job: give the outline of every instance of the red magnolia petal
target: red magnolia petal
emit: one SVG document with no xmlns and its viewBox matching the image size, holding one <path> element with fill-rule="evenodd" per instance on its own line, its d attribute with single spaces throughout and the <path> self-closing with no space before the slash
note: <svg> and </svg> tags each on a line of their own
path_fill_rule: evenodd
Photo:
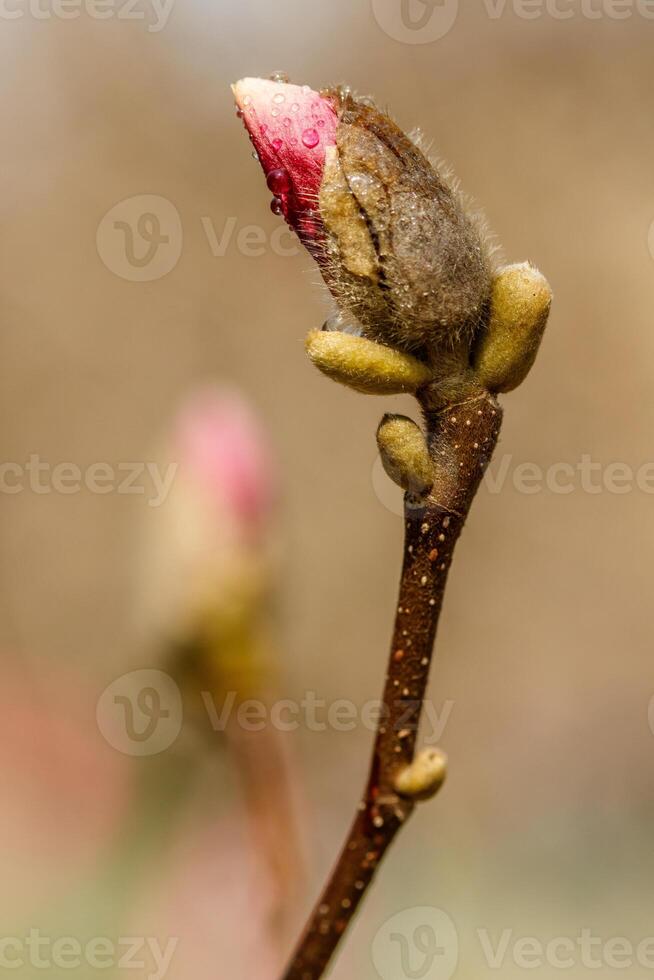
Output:
<svg viewBox="0 0 654 980">
<path fill-rule="evenodd" d="M 320 237 L 321 229 L 318 213 L 318 196 L 323 173 L 327 146 L 335 146 L 338 117 L 331 101 L 309 87 L 256 78 L 246 78 L 232 86 L 238 109 L 256 150 L 270 189 L 274 195 L 272 207 L 276 213 L 281 213 L 308 247 Z"/>
</svg>

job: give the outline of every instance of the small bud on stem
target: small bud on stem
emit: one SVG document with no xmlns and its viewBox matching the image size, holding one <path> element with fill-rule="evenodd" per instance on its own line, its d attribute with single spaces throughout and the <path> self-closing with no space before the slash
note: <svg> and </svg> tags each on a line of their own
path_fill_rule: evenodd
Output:
<svg viewBox="0 0 654 980">
<path fill-rule="evenodd" d="M 385 471 L 392 480 L 406 491 L 417 496 L 422 496 L 430 491 L 434 481 L 434 466 L 430 456 L 425 437 L 418 425 L 407 417 L 388 414 L 382 419 L 377 434 L 377 441 Z"/>
<path fill-rule="evenodd" d="M 441 750 L 431 748 L 420 751 L 411 765 L 400 771 L 395 780 L 395 786 L 399 794 L 414 800 L 422 801 L 430 799 L 436 794 L 445 781 L 447 770 L 447 756 Z"/>
</svg>

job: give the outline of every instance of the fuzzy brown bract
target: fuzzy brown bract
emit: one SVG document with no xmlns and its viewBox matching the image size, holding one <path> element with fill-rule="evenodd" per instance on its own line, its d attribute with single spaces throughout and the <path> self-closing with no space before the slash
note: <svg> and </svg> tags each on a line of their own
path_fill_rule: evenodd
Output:
<svg viewBox="0 0 654 980">
<path fill-rule="evenodd" d="M 323 274 L 332 294 L 362 325 L 364 336 L 410 351 L 451 349 L 462 342 L 469 346 L 476 331 L 487 315 L 491 291 L 492 262 L 477 220 L 467 212 L 459 195 L 446 177 L 437 172 L 422 152 L 387 116 L 374 107 L 338 90 L 330 93 L 339 111 L 336 146 L 328 153 L 320 193 L 320 211 L 326 234 Z"/>
</svg>

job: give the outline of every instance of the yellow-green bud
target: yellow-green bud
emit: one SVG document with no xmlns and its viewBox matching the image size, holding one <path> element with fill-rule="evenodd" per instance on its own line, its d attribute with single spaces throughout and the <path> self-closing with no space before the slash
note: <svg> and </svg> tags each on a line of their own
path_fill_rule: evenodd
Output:
<svg viewBox="0 0 654 980">
<path fill-rule="evenodd" d="M 427 800 L 434 796 L 442 786 L 447 774 L 447 755 L 439 749 L 430 748 L 422 751 L 417 755 L 413 762 L 399 773 L 395 780 L 395 789 L 399 795 L 415 800 Z"/>
<path fill-rule="evenodd" d="M 433 467 L 423 432 L 415 422 L 405 416 L 388 414 L 382 420 L 377 432 L 377 441 L 384 469 L 390 478 L 406 491 L 421 495 L 429 492 L 433 484 Z"/>
<path fill-rule="evenodd" d="M 539 348 L 550 310 L 552 297 L 550 286 L 544 276 L 528 263 L 509 266 L 500 271 L 493 281 L 490 320 L 477 345 L 473 360 L 473 367 L 481 383 L 491 392 L 508 392 L 517 387 L 525 378 L 532 366 Z"/>
<path fill-rule="evenodd" d="M 336 331 L 311 331 L 307 338 L 306 347 L 309 358 L 322 372 L 332 379 L 363 393 L 372 394 L 386 394 L 413 393 L 428 382 L 432 376 L 430 368 L 423 362 L 412 356 L 387 347 L 365 338 Z"/>
</svg>

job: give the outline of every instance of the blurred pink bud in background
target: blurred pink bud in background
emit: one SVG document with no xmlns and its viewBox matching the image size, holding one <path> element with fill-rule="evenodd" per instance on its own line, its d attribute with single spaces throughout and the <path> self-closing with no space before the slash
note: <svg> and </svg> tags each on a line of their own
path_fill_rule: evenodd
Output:
<svg viewBox="0 0 654 980">
<path fill-rule="evenodd" d="M 254 609 L 267 580 L 266 564 L 275 495 L 274 467 L 264 431 L 252 406 L 236 389 L 227 386 L 210 385 L 191 393 L 182 403 L 169 426 L 160 457 L 164 467 L 173 467 L 174 474 L 167 497 L 147 515 L 141 578 L 137 591 L 140 598 L 139 626 L 152 636 L 182 639 L 194 634 L 200 622 L 230 619 L 236 610 Z"/>
<path fill-rule="evenodd" d="M 233 389 L 209 387 L 192 395 L 181 409 L 175 427 L 173 452 L 183 476 L 194 481 L 210 501 L 226 508 L 245 533 L 260 530 L 270 515 L 274 483 L 272 460 L 257 417 L 246 400 Z"/>
</svg>

